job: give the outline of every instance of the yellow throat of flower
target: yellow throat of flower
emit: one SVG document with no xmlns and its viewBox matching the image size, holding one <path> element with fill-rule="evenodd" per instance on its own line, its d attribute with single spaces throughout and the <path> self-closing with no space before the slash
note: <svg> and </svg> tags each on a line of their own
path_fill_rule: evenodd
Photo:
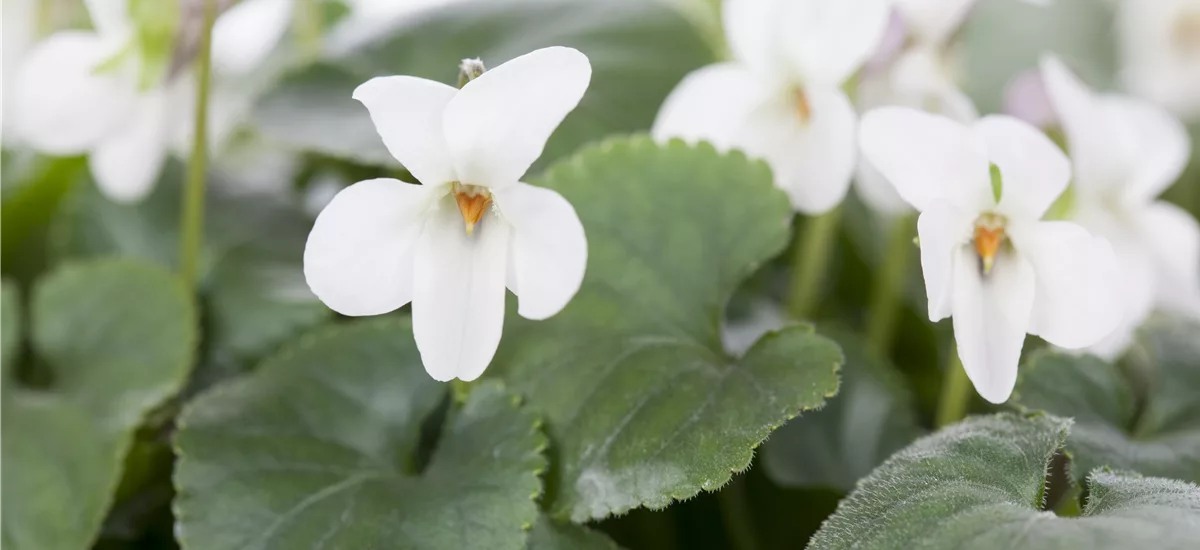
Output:
<svg viewBox="0 0 1200 550">
<path fill-rule="evenodd" d="M 469 185 L 454 184 L 452 190 L 457 204 L 464 221 L 466 233 L 472 236 L 475 227 L 487 211 L 492 201 L 491 193 L 484 187 Z"/>
<path fill-rule="evenodd" d="M 1005 226 L 1005 218 L 994 214 L 985 214 L 976 221 L 974 233 L 974 247 L 981 261 L 983 273 L 987 276 L 993 268 L 996 256 L 1006 239 Z"/>
<path fill-rule="evenodd" d="M 796 113 L 801 122 L 806 124 L 810 121 L 812 114 L 811 105 L 806 94 L 802 88 L 795 88 L 792 92 L 793 105 Z"/>
</svg>

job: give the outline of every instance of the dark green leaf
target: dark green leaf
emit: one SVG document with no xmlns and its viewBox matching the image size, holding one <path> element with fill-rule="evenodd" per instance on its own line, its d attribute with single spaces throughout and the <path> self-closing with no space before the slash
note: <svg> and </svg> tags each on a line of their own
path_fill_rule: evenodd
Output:
<svg viewBox="0 0 1200 550">
<path fill-rule="evenodd" d="M 583 144 L 606 135 L 649 129 L 664 98 L 687 73 L 711 61 L 711 53 L 687 20 L 662 3 L 639 0 L 545 0 L 500 3 L 478 0 L 443 10 L 418 26 L 406 25 L 387 36 L 345 54 L 333 64 L 315 66 L 285 79 L 260 105 L 256 122 L 271 139 L 301 149 L 371 164 L 395 165 L 371 123 L 367 110 L 350 97 L 356 87 L 374 76 L 411 75 L 454 84 L 461 59 L 479 57 L 490 67 L 542 47 L 573 46 L 589 56 L 593 69 L 592 85 L 577 109 L 564 121 L 546 147 L 538 166 L 570 153 Z"/>
<path fill-rule="evenodd" d="M 3 486 L 3 547 L 9 550 L 87 549 L 98 533 L 121 476 L 122 466 L 135 432 L 146 413 L 179 390 L 187 376 L 197 341 L 197 321 L 193 306 L 179 281 L 157 266 L 126 260 L 69 265 L 48 276 L 35 289 L 31 308 L 33 352 L 41 365 L 50 371 L 51 385 L 47 388 L 27 388 L 11 377 L 3 382 L 3 462 L 6 476 Z"/>
<path fill-rule="evenodd" d="M 202 269 L 213 331 L 206 346 L 239 357 L 255 358 L 272 349 L 289 336 L 328 318 L 329 310 L 310 293 L 303 277 L 301 259 L 311 220 L 296 208 L 275 197 L 232 190 L 214 181 L 208 194 Z M 79 191 L 56 226 L 56 245 L 61 255 L 72 257 L 93 257 L 111 255 L 145 258 L 171 267 L 178 263 L 179 225 L 183 169 L 179 164 L 169 164 L 152 195 L 138 205 L 121 205 L 108 200 L 92 187 Z"/>
<path fill-rule="evenodd" d="M 1079 518 L 1058 517 L 1042 509 L 1049 461 L 1066 439 L 1071 421 L 1040 414 L 1025 416 L 1004 414 L 973 418 L 926 437 L 893 456 L 861 482 L 810 542 L 810 549 L 859 548 L 990 549 L 994 548 L 1065 549 L 1193 548 L 1200 535 L 1200 489 L 1189 483 L 1161 478 L 1144 478 L 1136 474 L 1097 468 L 1089 477 L 1090 497 Z"/>
<path fill-rule="evenodd" d="M 870 358 L 863 340 L 848 333 L 830 333 L 842 347 L 846 355 L 839 395 L 823 409 L 806 413 L 794 419 L 775 433 L 764 447 L 763 464 L 772 480 L 785 487 L 824 487 L 849 492 L 857 482 L 889 456 L 923 434 L 915 414 L 914 399 L 903 376 L 885 361 Z"/>
<path fill-rule="evenodd" d="M 0 361 L 4 378 L 9 380 L 9 373 L 16 367 L 13 363 L 17 358 L 22 335 L 23 316 L 21 314 L 20 294 L 15 284 L 7 280 L 3 280 L 0 290 Z"/>
<path fill-rule="evenodd" d="M 193 402 L 181 416 L 176 442 L 179 461 L 176 472 L 178 533 L 184 548 L 204 549 L 409 548 L 522 548 L 538 513 L 534 500 L 540 492 L 546 442 L 535 415 L 518 407 L 515 398 L 494 384 L 476 384 L 464 405 L 451 411 L 429 465 L 421 470 L 417 450 L 424 421 L 446 397 L 446 386 L 431 380 L 421 366 L 408 320 L 386 318 L 325 328 L 284 349 L 249 376 L 218 387 Z"/>
<path fill-rule="evenodd" d="M 739 283 L 786 245 L 791 212 L 786 196 L 772 185 L 768 168 L 739 154 L 718 155 L 709 144 L 691 148 L 678 141 L 661 147 L 643 137 L 606 142 L 550 169 L 539 184 L 560 192 L 575 206 L 586 230 L 590 261 L 582 288 L 565 310 L 548 321 L 529 322 L 510 315 L 502 345 L 489 373 L 500 376 L 546 415 L 557 458 L 548 483 L 548 505 L 552 516 L 580 521 L 607 516 L 641 506 L 660 508 L 703 490 L 716 490 L 751 462 L 752 451 L 770 432 L 801 411 L 818 407 L 837 390 L 841 352 L 833 342 L 812 333 L 811 327 L 792 327 L 764 337 L 739 360 L 722 348 L 719 324 L 725 307 Z"/>
<path fill-rule="evenodd" d="M 1130 469 L 1150 475 L 1200 481 L 1200 341 L 1200 323 L 1155 317 L 1140 330 L 1138 349 L 1145 353 L 1134 356 L 1146 359 L 1145 374 L 1150 382 L 1141 403 L 1131 378 L 1119 367 L 1089 356 L 1079 357 L 1063 354 L 1041 353 L 1024 366 L 1012 402 L 1027 408 L 1044 410 L 1056 415 L 1073 417 L 1076 423 L 1067 444 L 1077 467 L 1072 470 L 1077 480 L 1099 465 Z"/>
<path fill-rule="evenodd" d="M 582 526 L 555 522 L 544 516 L 540 516 L 534 525 L 529 537 L 528 550 L 619 550 L 619 546 L 606 536 L 601 533 Z"/>
</svg>

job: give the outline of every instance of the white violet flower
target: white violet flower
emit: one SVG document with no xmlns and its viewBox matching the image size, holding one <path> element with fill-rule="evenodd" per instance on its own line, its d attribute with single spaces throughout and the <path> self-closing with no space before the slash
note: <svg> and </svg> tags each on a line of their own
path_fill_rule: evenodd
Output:
<svg viewBox="0 0 1200 550">
<path fill-rule="evenodd" d="M 1067 187 L 1071 175 L 1070 162 L 1054 143 L 1031 126 L 1008 116 L 988 116 L 970 126 L 939 116 L 904 107 L 886 107 L 865 114 L 860 136 L 863 153 L 895 186 L 900 195 L 920 212 L 918 231 L 931 322 L 952 317 L 959 358 L 979 394 L 992 403 L 1006 402 L 1015 385 L 1019 359 L 1027 332 L 1061 347 L 1075 349 L 1091 346 L 1109 334 L 1120 320 L 1120 274 L 1111 245 L 1072 222 L 1039 220 Z"/>
<path fill-rule="evenodd" d="M 1192 120 L 1200 119 L 1200 0 L 1120 0 L 1117 22 L 1123 80 L 1127 89 L 1138 95 L 1159 103 L 1183 118 Z"/>
<path fill-rule="evenodd" d="M 687 76 L 664 102 L 652 131 L 658 141 L 676 137 L 691 141 L 708 140 L 720 149 L 740 149 L 752 156 L 765 159 L 772 167 L 776 185 L 787 193 L 795 210 L 816 215 L 839 205 L 848 190 L 857 159 L 855 140 L 857 114 L 841 86 L 858 70 L 882 39 L 889 17 L 889 0 L 726 0 L 723 5 L 723 23 L 735 61 L 710 65 Z"/>
<path fill-rule="evenodd" d="M 358 87 L 352 95 L 366 106 L 385 145 L 422 186 L 387 178 L 359 182 L 341 191 L 319 215 L 305 247 L 304 270 L 310 288 L 327 306 L 347 316 L 386 314 L 411 302 L 414 336 L 426 370 L 436 380 L 474 380 L 484 372 L 498 348 L 504 319 L 506 287 L 519 297 L 518 314 L 537 321 L 557 314 L 578 291 L 587 265 L 587 245 L 583 227 L 570 203 L 556 192 L 520 182 L 554 130 L 582 98 L 591 80 L 589 59 L 575 49 L 557 47 L 538 50 L 482 73 L 459 89 L 433 81 L 407 76 L 377 77 Z"/>
<path fill-rule="evenodd" d="M 1173 184 L 1185 169 L 1192 148 L 1185 126 L 1163 109 L 1145 101 L 1118 95 L 1097 95 L 1089 89 L 1059 60 L 1050 56 L 1042 61 L 1042 72 L 1047 94 L 1060 122 L 1074 166 L 1073 203 L 1068 217 L 1094 232 L 1110 240 L 1119 258 L 1125 280 L 1119 296 L 1126 306 L 1124 323 L 1113 335 L 1089 351 L 1108 358 L 1115 357 L 1132 342 L 1134 331 L 1157 305 L 1168 310 L 1193 314 L 1200 313 L 1200 226 L 1192 216 L 1178 207 L 1155 198 Z"/>
<path fill-rule="evenodd" d="M 68 30 L 56 32 L 32 47 L 17 70 L 11 117 L 19 139 L 34 149 L 53 155 L 89 154 L 89 166 L 99 188 L 111 199 L 123 202 L 137 202 L 150 192 L 168 152 L 181 136 L 190 134 L 192 84 L 189 77 L 168 75 L 174 45 L 176 20 L 174 3 L 157 0 L 86 0 L 94 31 Z M 213 31 L 213 69 L 248 70 L 260 62 L 288 28 L 292 0 L 247 0 L 230 9 L 216 21 Z M 231 126 L 234 120 L 214 121 L 213 127 Z M 214 119 L 223 109 L 213 104 Z"/>
</svg>

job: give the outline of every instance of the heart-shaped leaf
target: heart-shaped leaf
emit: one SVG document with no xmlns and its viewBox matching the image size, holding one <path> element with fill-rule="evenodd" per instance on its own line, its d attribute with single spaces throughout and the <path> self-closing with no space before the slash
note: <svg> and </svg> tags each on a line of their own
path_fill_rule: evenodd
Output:
<svg viewBox="0 0 1200 550">
<path fill-rule="evenodd" d="M 582 526 L 566 523 L 557 523 L 542 515 L 535 524 L 530 534 L 528 550 L 619 550 L 619 546 L 605 535 Z"/>
<path fill-rule="evenodd" d="M 49 373 L 49 387 L 29 388 L 13 375 L 11 344 L 5 343 L 5 379 L 3 387 L 3 548 L 17 550 L 83 550 L 91 546 L 112 501 L 133 436 L 146 413 L 177 392 L 186 379 L 197 342 L 197 319 L 192 302 L 177 279 L 156 265 L 124 260 L 67 265 L 40 281 L 33 293 L 30 334 L 34 363 Z M 4 326 L 20 323 L 11 317 L 15 294 L 4 296 Z"/>
<path fill-rule="evenodd" d="M 1076 423 L 1066 444 L 1077 467 L 1072 470 L 1078 479 L 1097 466 L 1130 469 L 1146 474 L 1200 482 L 1200 339 L 1200 323 L 1162 317 L 1151 318 L 1139 332 L 1139 348 L 1143 353 L 1134 356 L 1146 359 L 1143 373 L 1149 382 L 1143 394 L 1120 367 L 1089 356 L 1078 357 L 1064 354 L 1042 353 L 1023 366 L 1013 402 L 1027 408 L 1044 410 L 1056 415 L 1073 417 Z"/>
<path fill-rule="evenodd" d="M 488 373 L 499 376 L 546 415 L 557 459 L 547 484 L 550 515 L 582 522 L 645 505 L 657 509 L 703 490 L 716 490 L 751 462 L 752 450 L 774 429 L 802 411 L 820 406 L 837 388 L 841 352 L 834 342 L 814 334 L 811 327 L 791 327 L 764 337 L 741 358 L 731 357 L 722 347 L 719 325 L 725 306 L 740 282 L 787 245 L 791 210 L 784 194 L 773 186 L 768 168 L 739 154 L 721 155 L 707 144 L 692 148 L 678 141 L 660 147 L 644 136 L 601 143 L 550 169 L 539 184 L 560 192 L 574 205 L 584 225 L 589 245 L 589 266 L 581 289 L 564 311 L 547 321 L 529 322 L 510 314 L 501 348 Z"/>
<path fill-rule="evenodd" d="M 1060 517 L 1041 509 L 1047 488 L 1046 475 L 1050 460 L 1065 441 L 1071 421 L 1042 414 L 1019 416 L 1008 413 L 970 419 L 923 438 L 895 455 L 859 483 L 809 543 L 811 549 L 870 548 L 986 549 L 998 548 L 1063 549 L 1193 548 L 1200 535 L 1200 489 L 1191 483 L 1103 469 L 1094 470 L 1088 477 L 1088 499 L 1080 517 Z"/>
<path fill-rule="evenodd" d="M 213 389 L 190 404 L 181 417 L 175 443 L 180 459 L 175 473 L 177 532 L 183 547 L 208 550 L 266 548 L 523 548 L 538 513 L 534 500 L 540 493 L 546 441 L 537 418 L 495 383 L 474 386 L 465 403 L 450 410 L 428 465 L 420 458 L 422 427 L 446 397 L 446 386 L 431 380 L 422 368 L 407 319 L 386 318 L 328 327 L 302 339 L 266 361 L 254 373 Z"/>
<path fill-rule="evenodd" d="M 865 342 L 860 338 L 845 332 L 829 332 L 847 354 L 839 394 L 824 408 L 795 418 L 775 433 L 764 447 L 762 464 L 773 481 L 785 487 L 825 487 L 848 493 L 858 481 L 889 456 L 924 433 L 917 420 L 913 395 L 902 375 L 886 361 L 869 357 Z"/>
<path fill-rule="evenodd" d="M 272 140 L 301 149 L 369 164 L 396 165 L 375 131 L 366 109 L 351 97 L 356 87 L 374 76 L 411 75 L 454 84 L 461 59 L 480 58 L 491 67 L 544 46 L 571 46 L 589 56 L 593 70 L 592 84 L 578 108 L 563 122 L 547 145 L 538 166 L 575 151 L 580 145 L 606 135 L 649 129 L 663 100 L 687 73 L 711 61 L 711 52 L 686 19 L 663 3 L 640 0 L 541 0 L 501 3 L 479 0 L 442 9 L 417 25 L 405 24 L 388 35 L 340 55 L 333 63 L 316 65 L 288 77 L 259 104 L 257 125 Z"/>
<path fill-rule="evenodd" d="M 235 192 L 214 180 L 208 191 L 202 269 L 212 332 L 205 337 L 211 355 L 256 359 L 292 335 L 327 318 L 330 311 L 311 294 L 303 278 L 301 259 L 311 220 L 293 205 L 263 193 Z M 177 265 L 183 166 L 173 162 L 167 166 L 154 192 L 143 202 L 133 205 L 117 204 L 105 198 L 92 186 L 77 190 L 55 227 L 55 244 L 60 255 L 68 257 L 94 257 L 112 255 L 143 258 L 168 266 Z"/>
</svg>

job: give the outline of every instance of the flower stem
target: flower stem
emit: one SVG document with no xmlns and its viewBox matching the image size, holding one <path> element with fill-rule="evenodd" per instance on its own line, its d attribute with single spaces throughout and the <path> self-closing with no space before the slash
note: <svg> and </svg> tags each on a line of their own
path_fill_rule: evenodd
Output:
<svg viewBox="0 0 1200 550">
<path fill-rule="evenodd" d="M 321 3 L 316 0 L 302 0 L 297 11 L 297 18 L 295 22 L 297 26 L 297 34 L 300 44 L 300 50 L 308 61 L 314 60 L 320 55 L 322 36 L 323 19 Z"/>
<path fill-rule="evenodd" d="M 912 237 L 913 231 L 913 215 L 904 215 L 893 220 L 888 228 L 887 243 L 882 262 L 873 282 L 871 303 L 868 312 L 867 328 L 866 332 L 869 352 L 878 357 L 885 357 L 891 346 L 897 314 L 900 308 L 902 294 L 910 259 L 913 253 Z"/>
<path fill-rule="evenodd" d="M 950 355 L 943 381 L 936 417 L 936 426 L 940 428 L 956 422 L 964 418 L 970 401 L 972 386 L 961 363 L 956 346 L 952 346 Z"/>
<path fill-rule="evenodd" d="M 722 521 L 732 547 L 738 550 L 756 550 L 758 546 L 756 535 L 750 512 L 748 508 L 750 503 L 745 486 L 745 473 L 734 475 L 730 482 L 717 493 Z"/>
<path fill-rule="evenodd" d="M 834 239 L 836 238 L 841 213 L 840 207 L 818 216 L 809 218 L 803 236 L 797 243 L 792 264 L 793 276 L 788 302 L 788 311 L 797 319 L 806 319 L 812 316 L 818 303 L 818 295 L 827 266 Z"/>
<path fill-rule="evenodd" d="M 211 75 L 211 47 L 212 29 L 216 12 L 216 0 L 205 0 L 203 10 L 203 22 L 199 52 L 196 60 L 197 82 L 197 92 L 195 97 L 193 145 L 189 162 L 186 186 L 182 204 L 180 258 L 180 274 L 187 288 L 194 292 L 197 285 L 199 259 L 203 234 L 207 153 L 207 141 L 208 104 Z"/>
</svg>

